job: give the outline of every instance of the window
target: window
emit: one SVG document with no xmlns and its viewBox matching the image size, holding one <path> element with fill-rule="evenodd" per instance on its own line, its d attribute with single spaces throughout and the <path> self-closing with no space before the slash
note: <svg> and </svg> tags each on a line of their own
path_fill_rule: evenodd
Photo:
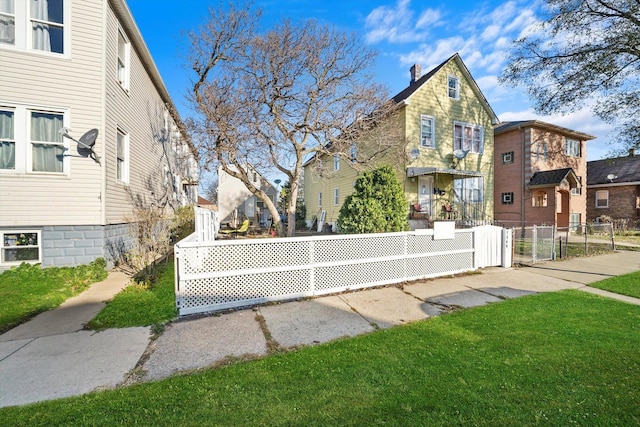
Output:
<svg viewBox="0 0 640 427">
<path fill-rule="evenodd" d="M 116 162 L 116 177 L 118 181 L 125 183 L 129 183 L 129 135 L 120 129 L 117 129 L 117 139 Z"/>
<path fill-rule="evenodd" d="M 539 161 L 546 162 L 547 156 L 547 147 L 546 143 L 538 143 L 536 146 L 536 160 Z"/>
<path fill-rule="evenodd" d="M 0 44 L 15 45 L 15 26 L 16 20 L 15 13 L 14 0 L 4 0 L 0 2 Z"/>
<path fill-rule="evenodd" d="M 456 195 L 461 198 L 463 203 L 480 203 L 484 201 L 484 192 L 483 177 L 470 177 L 468 178 L 454 179 L 454 190 Z"/>
<path fill-rule="evenodd" d="M 69 142 L 62 137 L 60 130 L 65 124 L 66 113 L 61 111 L 33 109 L 23 105 L 0 107 L 0 173 L 24 174 L 29 173 L 44 173 L 59 174 L 68 173 L 69 161 L 65 152 L 69 147 Z"/>
<path fill-rule="evenodd" d="M 580 176 L 577 177 L 578 181 L 578 186 L 574 188 L 571 189 L 571 194 L 574 195 L 580 195 L 582 192 L 582 177 Z"/>
<path fill-rule="evenodd" d="M 30 116 L 31 171 L 36 172 L 63 173 L 65 147 L 63 143 L 63 138 L 59 131 L 63 126 L 64 116 L 60 114 L 47 112 L 31 111 Z"/>
<path fill-rule="evenodd" d="M 514 153 L 512 150 L 511 152 L 507 152 L 502 154 L 502 163 L 505 164 L 513 163 L 514 159 Z"/>
<path fill-rule="evenodd" d="M 580 145 L 580 141 L 570 139 L 566 139 L 565 144 L 565 154 L 568 156 L 576 157 L 580 157 L 581 155 Z"/>
<path fill-rule="evenodd" d="M 462 150 L 474 153 L 483 153 L 483 130 L 482 126 L 458 122 L 454 122 L 454 150 Z"/>
<path fill-rule="evenodd" d="M 357 161 L 357 147 L 355 143 L 351 145 L 350 150 L 350 158 L 353 164 L 354 163 Z"/>
<path fill-rule="evenodd" d="M 455 99 L 459 99 L 460 95 L 460 89 L 459 80 L 457 77 L 453 76 L 448 76 L 448 86 L 447 84 L 449 98 Z"/>
<path fill-rule="evenodd" d="M 339 190 L 340 189 L 336 188 L 334 190 L 334 206 L 338 206 L 339 204 Z"/>
<path fill-rule="evenodd" d="M 0 110 L 0 169 L 13 170 L 15 169 L 15 150 L 14 121 L 14 112 L 11 110 Z"/>
<path fill-rule="evenodd" d="M 509 192 L 507 193 L 502 193 L 502 204 L 513 204 L 513 192 Z"/>
<path fill-rule="evenodd" d="M 609 196 L 609 191 L 607 190 L 598 190 L 595 194 L 595 207 L 598 208 L 608 208 Z"/>
<path fill-rule="evenodd" d="M 23 262 L 30 262 L 37 263 L 41 261 L 40 248 L 40 232 L 32 230 L 14 230 L 8 231 L 0 231 L 0 246 L 1 250 L 0 255 L 0 264 L 13 264 L 18 265 Z"/>
<path fill-rule="evenodd" d="M 129 89 L 129 67 L 130 45 L 128 41 L 123 34 L 122 30 L 118 30 L 118 46 L 117 69 L 117 77 L 118 81 L 123 88 L 127 90 Z"/>
<path fill-rule="evenodd" d="M 546 207 L 548 203 L 547 200 L 547 193 L 544 191 L 538 191 L 533 194 L 532 201 L 532 206 L 535 207 Z"/>
<path fill-rule="evenodd" d="M 422 115 L 420 117 L 420 141 L 421 147 L 435 148 L 434 123 L 434 118 L 430 116 Z"/>
<path fill-rule="evenodd" d="M 321 207 L 322 207 L 322 192 L 318 193 L 318 206 Z"/>
<path fill-rule="evenodd" d="M 69 21 L 69 13 L 68 0 L 42 0 L 38 1 L 14 0 L 0 0 L 0 46 L 8 46 L 19 49 L 63 54 L 68 51 L 69 41 L 69 28 L 65 23 Z"/>
<path fill-rule="evenodd" d="M 338 171 L 340 168 L 340 158 L 338 154 L 334 155 L 333 164 L 334 162 L 334 171 Z"/>
</svg>

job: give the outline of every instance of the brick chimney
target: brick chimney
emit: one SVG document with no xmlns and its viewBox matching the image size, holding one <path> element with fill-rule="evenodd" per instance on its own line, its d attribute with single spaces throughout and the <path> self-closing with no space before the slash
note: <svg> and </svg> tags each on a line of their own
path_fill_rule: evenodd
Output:
<svg viewBox="0 0 640 427">
<path fill-rule="evenodd" d="M 634 148 L 630 148 L 628 151 L 630 157 L 633 157 L 635 154 L 635 150 Z"/>
<path fill-rule="evenodd" d="M 416 82 L 421 76 L 421 66 L 418 64 L 414 64 L 410 69 L 410 73 L 411 77 L 410 84 L 412 84 Z"/>
</svg>

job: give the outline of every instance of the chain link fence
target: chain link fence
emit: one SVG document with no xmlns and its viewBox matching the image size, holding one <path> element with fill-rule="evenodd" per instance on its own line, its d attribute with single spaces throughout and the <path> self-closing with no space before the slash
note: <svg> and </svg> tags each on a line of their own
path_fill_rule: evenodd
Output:
<svg viewBox="0 0 640 427">
<path fill-rule="evenodd" d="M 514 264 L 533 264 L 537 262 L 577 256 L 584 256 L 607 252 L 615 250 L 614 230 L 612 223 L 588 223 L 584 224 L 578 224 L 568 227 L 557 227 L 544 225 L 527 227 L 513 227 Z"/>
</svg>

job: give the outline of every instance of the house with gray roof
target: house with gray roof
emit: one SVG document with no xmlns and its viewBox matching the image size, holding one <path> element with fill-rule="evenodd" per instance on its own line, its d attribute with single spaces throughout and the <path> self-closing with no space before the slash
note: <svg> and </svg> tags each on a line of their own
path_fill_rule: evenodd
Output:
<svg viewBox="0 0 640 427">
<path fill-rule="evenodd" d="M 630 150 L 628 156 L 593 161 L 587 162 L 587 217 L 589 221 L 613 221 L 617 226 L 625 228 L 636 228 L 640 226 L 640 156 L 635 155 L 634 150 Z"/>
</svg>

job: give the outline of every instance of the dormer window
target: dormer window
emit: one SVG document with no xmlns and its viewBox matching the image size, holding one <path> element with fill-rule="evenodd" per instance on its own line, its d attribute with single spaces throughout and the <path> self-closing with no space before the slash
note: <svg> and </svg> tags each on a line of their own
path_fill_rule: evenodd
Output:
<svg viewBox="0 0 640 427">
<path fill-rule="evenodd" d="M 447 84 L 449 98 L 457 100 L 460 98 L 460 86 L 459 79 L 455 76 L 450 76 L 452 75 L 448 76 L 448 86 Z"/>
</svg>

